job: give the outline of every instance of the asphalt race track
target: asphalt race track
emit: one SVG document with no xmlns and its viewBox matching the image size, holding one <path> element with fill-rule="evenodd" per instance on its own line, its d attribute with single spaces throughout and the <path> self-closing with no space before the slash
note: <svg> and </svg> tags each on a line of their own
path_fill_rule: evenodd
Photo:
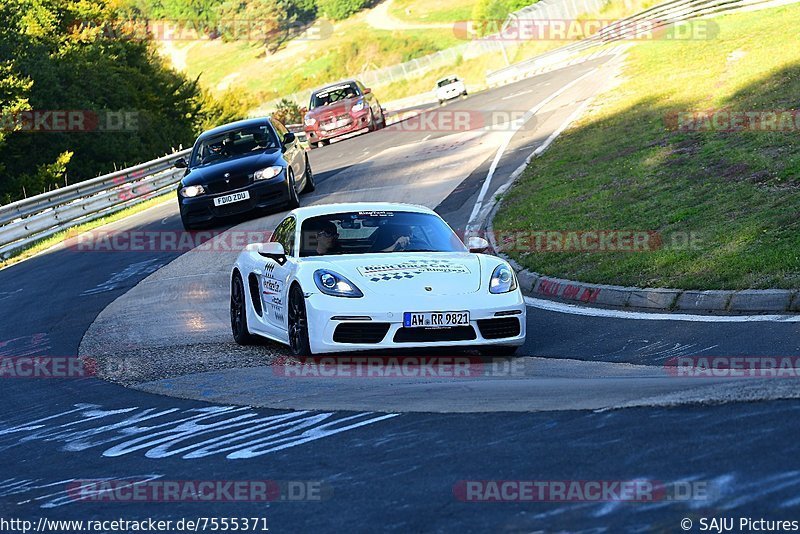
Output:
<svg viewBox="0 0 800 534">
<path fill-rule="evenodd" d="M 61 246 L 0 271 L 0 356 L 44 355 L 96 360 L 101 378 L 3 379 L 0 430 L 3 471 L 0 480 L 0 516 L 66 519 L 265 517 L 271 532 L 372 532 L 376 529 L 401 532 L 568 531 L 572 532 L 681 531 L 681 520 L 723 516 L 786 519 L 799 507 L 800 474 L 795 460 L 800 429 L 790 422 L 800 413 L 792 380 L 735 381 L 673 378 L 663 370 L 667 360 L 681 356 L 800 356 L 800 322 L 768 320 L 726 321 L 718 317 L 684 316 L 658 320 L 579 313 L 530 300 L 527 338 L 515 375 L 453 380 L 295 380 L 277 377 L 270 366 L 283 350 L 271 342 L 248 350 L 233 344 L 228 323 L 228 272 L 237 251 L 83 251 Z M 301 204 L 364 200 L 413 202 L 435 208 L 455 229 L 464 230 L 481 192 L 489 199 L 515 169 L 612 76 L 613 60 L 601 58 L 452 102 L 429 113 L 464 110 L 479 127 L 456 132 L 412 120 L 381 131 L 340 141 L 308 153 L 319 185 Z M 99 502 L 72 498 L 68 488 L 79 480 L 104 479 L 316 481 L 324 497 L 296 502 Z M 676 484 L 702 484 L 707 490 L 702 498 L 667 498 L 649 502 L 472 502 L 463 495 L 464 480 L 645 480 Z M 171 201 L 104 228 L 113 231 L 180 232 L 177 206 Z M 276 214 L 221 228 L 232 232 L 270 230 L 281 215 Z M 502 123 L 509 112 L 536 112 L 513 136 Z M 507 142 L 489 183 L 485 181 L 500 146 Z"/>
</svg>

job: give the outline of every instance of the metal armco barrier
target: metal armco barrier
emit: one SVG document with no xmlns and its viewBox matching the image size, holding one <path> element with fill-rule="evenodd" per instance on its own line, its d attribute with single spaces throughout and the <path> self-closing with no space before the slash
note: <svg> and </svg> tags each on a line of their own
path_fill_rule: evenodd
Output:
<svg viewBox="0 0 800 534">
<path fill-rule="evenodd" d="M 34 242 L 79 224 L 91 221 L 116 212 L 172 190 L 183 175 L 183 169 L 174 168 L 173 163 L 176 159 L 186 156 L 191 152 L 187 149 L 138 165 L 0 207 L 0 256 L 7 259 L 16 251 Z"/>
</svg>

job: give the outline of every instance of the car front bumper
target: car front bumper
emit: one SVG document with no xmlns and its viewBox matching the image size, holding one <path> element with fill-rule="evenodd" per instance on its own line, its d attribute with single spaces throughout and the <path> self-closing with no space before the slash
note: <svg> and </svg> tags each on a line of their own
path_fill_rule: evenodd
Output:
<svg viewBox="0 0 800 534">
<path fill-rule="evenodd" d="M 305 132 L 309 142 L 311 143 L 328 140 L 341 136 L 357 132 L 369 127 L 370 119 L 370 113 L 367 111 L 351 117 L 351 122 L 339 128 L 328 130 L 323 129 L 319 123 L 313 128 L 306 129 Z"/>
<path fill-rule="evenodd" d="M 400 306 L 409 309 L 377 310 L 381 307 L 374 298 L 346 298 L 329 296 L 315 292 L 307 296 L 306 303 L 311 350 L 314 354 L 336 352 L 395 349 L 454 347 L 517 346 L 524 344 L 526 333 L 526 308 L 520 291 L 514 291 L 504 294 L 468 294 L 443 297 L 433 296 L 415 299 L 413 304 Z M 444 312 L 448 311 L 470 311 L 470 326 L 456 330 L 444 328 L 403 328 L 403 312 Z M 491 333 L 504 333 L 495 327 L 499 318 L 506 325 L 513 325 L 512 320 L 519 321 L 517 334 L 506 337 L 486 337 Z M 348 341 L 343 341 L 341 333 L 346 329 L 339 330 L 340 325 L 346 325 Z M 373 339 L 368 342 L 358 338 L 359 332 L 366 337 L 371 331 Z M 385 333 L 381 335 L 385 324 Z"/>
<path fill-rule="evenodd" d="M 273 179 L 253 182 L 244 187 L 219 193 L 208 193 L 195 197 L 183 197 L 178 193 L 179 206 L 182 218 L 186 224 L 200 224 L 209 223 L 214 220 L 237 215 L 255 210 L 281 208 L 289 201 L 289 186 L 285 177 L 285 172 L 283 172 Z M 251 195 L 248 199 L 221 206 L 214 206 L 214 199 L 242 191 L 246 191 Z"/>
<path fill-rule="evenodd" d="M 463 94 L 466 90 L 462 87 L 454 87 L 446 89 L 437 92 L 437 96 L 438 100 L 447 100 L 456 98 Z"/>
</svg>

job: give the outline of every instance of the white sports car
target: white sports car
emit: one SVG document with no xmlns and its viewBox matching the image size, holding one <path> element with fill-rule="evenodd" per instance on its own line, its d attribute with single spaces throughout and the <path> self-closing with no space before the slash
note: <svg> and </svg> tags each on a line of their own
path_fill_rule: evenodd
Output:
<svg viewBox="0 0 800 534">
<path fill-rule="evenodd" d="M 231 273 L 230 307 L 233 336 L 238 344 L 253 344 L 259 335 L 288 345 L 295 357 L 322 353 L 397 348 L 438 347 L 474 347 L 491 354 L 510 355 L 525 341 L 526 309 L 513 269 L 499 257 L 481 253 L 489 247 L 483 238 L 471 237 L 469 251 L 448 225 L 433 210 L 413 205 L 385 203 L 352 203 L 305 207 L 292 210 L 277 226 L 269 242 L 250 244 L 240 253 Z"/>
</svg>

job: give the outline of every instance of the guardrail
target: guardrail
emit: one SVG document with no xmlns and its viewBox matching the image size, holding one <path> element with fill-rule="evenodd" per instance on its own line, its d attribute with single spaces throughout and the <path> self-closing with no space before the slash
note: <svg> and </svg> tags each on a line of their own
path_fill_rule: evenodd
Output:
<svg viewBox="0 0 800 534">
<path fill-rule="evenodd" d="M 0 256 L 7 259 L 13 252 L 68 228 L 103 217 L 167 192 L 175 187 L 184 171 L 173 167 L 174 160 L 191 152 L 187 149 L 151 161 L 29 198 L 0 207 Z"/>
<path fill-rule="evenodd" d="M 688 20 L 760 4 L 774 3 L 774 0 L 671 0 L 610 24 L 591 36 L 532 58 L 487 74 L 487 84 L 493 87 L 531 76 L 540 73 L 543 66 L 556 68 L 585 51 L 610 43 L 633 39 L 663 27 Z"/>
</svg>

